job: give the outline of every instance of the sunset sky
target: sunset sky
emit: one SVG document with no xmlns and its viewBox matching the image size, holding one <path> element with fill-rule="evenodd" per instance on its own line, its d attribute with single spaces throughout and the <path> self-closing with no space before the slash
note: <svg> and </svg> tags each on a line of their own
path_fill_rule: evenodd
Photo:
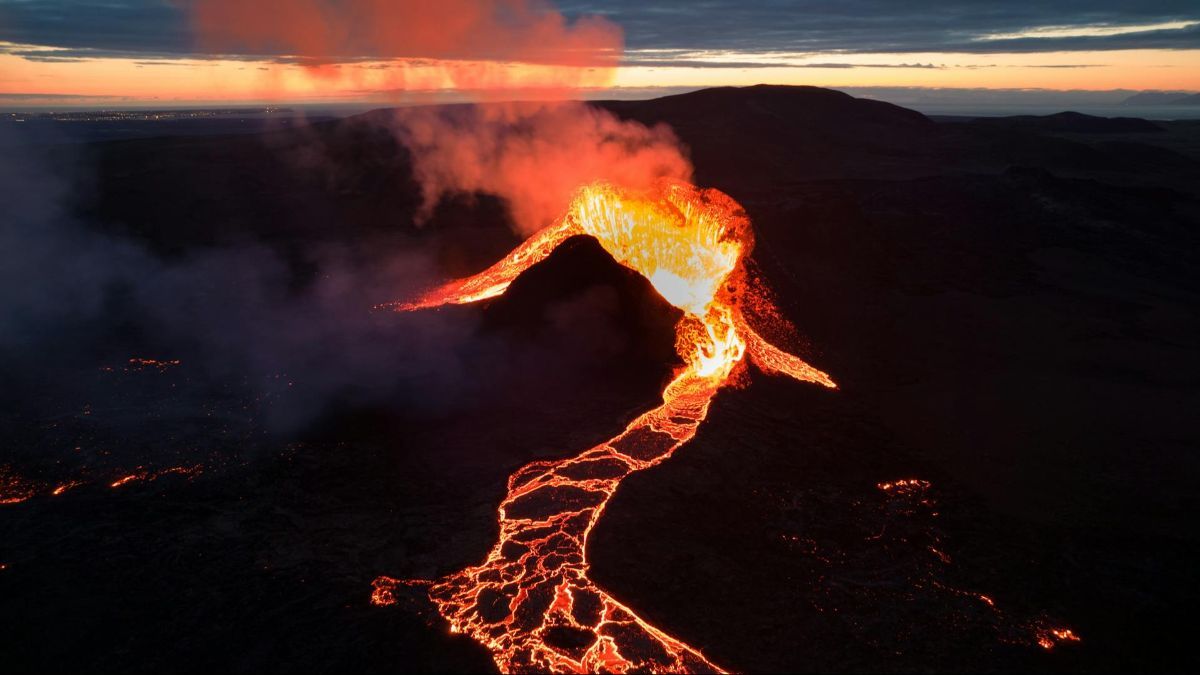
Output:
<svg viewBox="0 0 1200 675">
<path fill-rule="evenodd" d="M 220 0 L 0 0 L 0 106 L 217 103 L 224 102 L 370 102 L 451 96 L 466 90 L 516 91 L 549 89 L 620 95 L 658 89 L 766 83 L 831 86 L 1094 90 L 1200 90 L 1200 2 L 953 0 L 847 0 L 835 1 L 711 0 L 696 2 L 570 0 L 552 4 L 515 0 L 394 3 L 383 0 L 265 0 L 237 3 Z"/>
</svg>

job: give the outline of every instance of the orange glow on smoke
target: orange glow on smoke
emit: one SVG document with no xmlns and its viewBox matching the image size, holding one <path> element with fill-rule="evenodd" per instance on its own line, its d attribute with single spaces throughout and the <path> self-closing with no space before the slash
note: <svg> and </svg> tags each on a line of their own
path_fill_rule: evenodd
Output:
<svg viewBox="0 0 1200 675">
<path fill-rule="evenodd" d="M 448 283 L 413 300 L 391 305 L 402 311 L 473 302 L 502 294 L 515 278 L 573 235 L 591 235 L 620 263 L 644 275 L 666 300 L 684 312 L 676 326 L 676 349 L 684 364 L 665 387 L 662 404 L 632 420 L 621 434 L 566 460 L 531 462 L 509 477 L 507 494 L 499 507 L 500 539 L 482 563 L 428 584 L 428 594 L 454 632 L 468 634 L 488 648 L 501 671 L 604 672 L 723 672 L 698 651 L 646 622 L 587 578 L 586 539 L 625 475 L 659 464 L 694 437 L 717 391 L 728 382 L 747 354 L 766 372 L 787 374 L 799 380 L 835 387 L 829 376 L 773 346 L 755 332 L 743 316 L 742 305 L 766 301 L 749 295 L 745 287 L 743 263 L 753 244 L 749 221 L 738 204 L 717 190 L 700 190 L 684 182 L 669 181 L 648 192 L 634 192 L 603 183 L 581 189 L 558 224 L 536 234 L 498 263 L 477 275 Z M 380 606 L 394 603 L 396 586 L 415 582 L 382 577 L 375 581 L 372 602 Z"/>
</svg>

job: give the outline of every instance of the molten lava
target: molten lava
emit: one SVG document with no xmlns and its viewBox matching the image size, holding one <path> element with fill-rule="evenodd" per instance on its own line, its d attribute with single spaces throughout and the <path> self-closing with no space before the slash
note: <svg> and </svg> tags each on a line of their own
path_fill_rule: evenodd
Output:
<svg viewBox="0 0 1200 675">
<path fill-rule="evenodd" d="M 398 312 L 472 302 L 501 295 L 518 275 L 550 254 L 562 242 L 575 235 L 592 235 L 619 263 L 645 276 L 666 300 L 684 312 L 676 327 L 676 349 L 683 362 L 663 392 L 663 403 L 633 420 L 620 435 L 568 459 L 531 462 L 509 477 L 507 494 L 499 507 L 500 539 L 482 563 L 429 584 L 428 595 L 455 632 L 468 634 L 489 648 L 500 671 L 607 672 L 722 672 L 697 650 L 647 623 L 587 578 L 586 539 L 624 476 L 660 463 L 694 437 L 717 391 L 728 382 L 747 354 L 764 372 L 785 374 L 834 389 L 830 376 L 768 343 L 748 323 L 742 310 L 747 302 L 764 302 L 746 291 L 744 262 L 754 243 L 749 222 L 740 206 L 723 193 L 669 181 L 650 194 L 634 193 L 605 183 L 582 188 L 559 223 L 538 233 L 484 272 L 432 290 L 413 301 L 392 304 Z M 392 604 L 396 587 L 415 583 L 381 576 L 375 583 L 373 603 Z"/>
<path fill-rule="evenodd" d="M 181 475 L 186 476 L 190 479 L 200 474 L 204 468 L 202 465 L 184 466 L 170 467 L 159 470 L 150 470 L 139 466 L 135 472 L 121 477 L 110 483 L 109 488 L 118 488 L 132 482 L 139 481 L 149 482 L 168 475 Z M 53 494 L 59 494 L 58 489 Z"/>
</svg>

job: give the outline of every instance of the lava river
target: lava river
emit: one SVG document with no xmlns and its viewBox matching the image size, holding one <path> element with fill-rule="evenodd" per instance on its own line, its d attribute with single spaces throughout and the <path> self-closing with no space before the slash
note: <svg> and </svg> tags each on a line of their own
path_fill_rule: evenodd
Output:
<svg viewBox="0 0 1200 675">
<path fill-rule="evenodd" d="M 541 231 L 486 271 L 431 290 L 414 300 L 390 305 L 399 312 L 473 302 L 501 295 L 516 277 L 574 235 L 591 235 L 621 264 L 645 276 L 656 290 L 683 313 L 676 326 L 676 350 L 683 363 L 664 390 L 662 404 L 631 421 L 620 435 L 567 459 L 531 462 L 509 477 L 507 494 L 499 507 L 500 538 L 483 562 L 433 582 L 413 582 L 384 577 L 376 579 L 372 602 L 390 605 L 398 585 L 428 584 L 428 595 L 455 632 L 466 633 L 487 647 L 502 672 L 723 672 L 697 650 L 648 623 L 588 579 L 587 538 L 624 476 L 662 462 L 695 436 L 717 391 L 732 379 L 747 356 L 763 371 L 835 388 L 830 376 L 770 344 L 748 324 L 747 310 L 769 301 L 750 291 L 744 262 L 754 243 L 749 221 L 736 201 L 714 189 L 702 190 L 681 182 L 665 182 L 649 193 L 629 191 L 605 183 L 582 188 L 558 223 Z"/>
</svg>

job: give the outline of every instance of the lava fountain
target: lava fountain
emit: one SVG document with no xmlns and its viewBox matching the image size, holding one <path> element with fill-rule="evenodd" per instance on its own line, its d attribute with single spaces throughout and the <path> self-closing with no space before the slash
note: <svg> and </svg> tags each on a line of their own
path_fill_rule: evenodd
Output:
<svg viewBox="0 0 1200 675">
<path fill-rule="evenodd" d="M 830 376 L 770 344 L 749 325 L 743 309 L 767 300 L 749 291 L 744 263 L 754 243 L 750 223 L 741 207 L 722 192 L 673 181 L 660 183 L 652 192 L 636 192 L 603 183 L 581 188 L 558 223 L 541 231 L 487 270 L 431 290 L 412 301 L 389 305 L 400 312 L 474 302 L 501 295 L 515 278 L 573 235 L 591 235 L 621 264 L 645 276 L 665 299 L 684 313 L 676 325 L 676 350 L 683 363 L 665 388 L 661 405 L 637 417 L 617 436 L 568 459 L 536 461 L 522 467 L 509 478 L 507 494 L 499 507 L 500 538 L 482 563 L 433 582 L 417 582 L 381 577 L 374 583 L 373 603 L 392 604 L 397 585 L 428 584 L 428 595 L 454 632 L 465 633 L 489 648 L 501 672 L 723 672 L 697 650 L 648 623 L 588 579 L 587 538 L 624 476 L 657 465 L 694 437 L 717 391 L 730 380 L 747 355 L 763 371 L 835 388 Z"/>
</svg>

